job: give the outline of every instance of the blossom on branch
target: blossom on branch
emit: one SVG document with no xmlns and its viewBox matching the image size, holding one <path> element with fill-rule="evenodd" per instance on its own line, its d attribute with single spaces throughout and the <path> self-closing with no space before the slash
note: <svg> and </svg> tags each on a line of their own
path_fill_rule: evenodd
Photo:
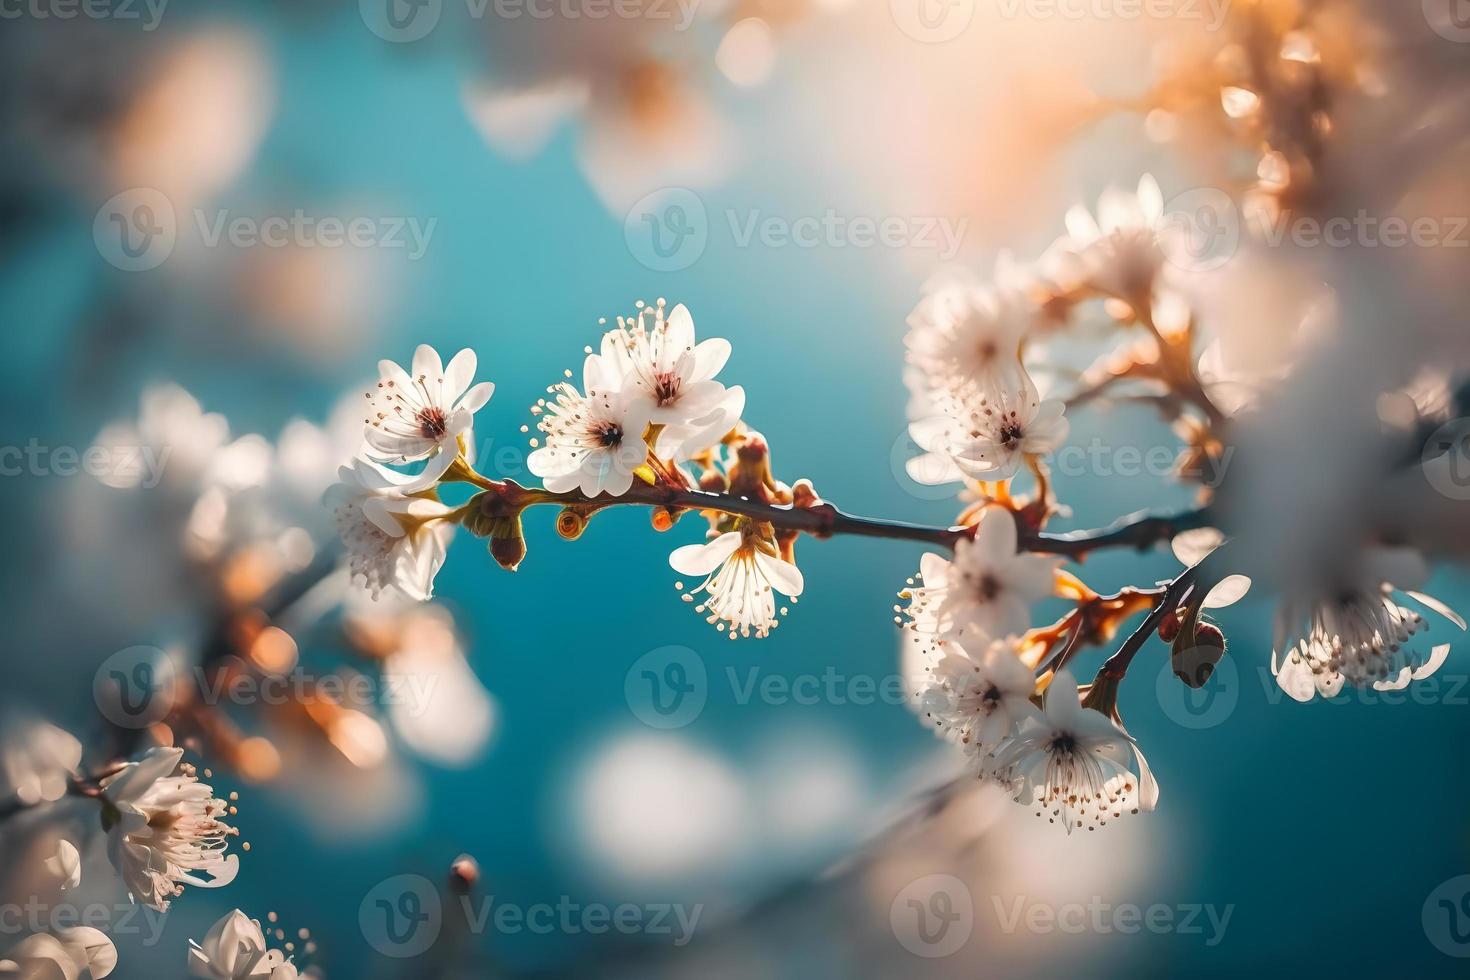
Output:
<svg viewBox="0 0 1470 980">
<path fill-rule="evenodd" d="M 454 530 L 449 507 L 424 494 L 430 492 L 424 476 L 407 477 L 361 458 L 339 469 L 339 482 L 328 491 L 339 533 L 347 549 L 351 577 L 362 582 L 375 599 L 385 591 L 396 591 L 411 599 L 422 601 L 432 596 L 433 581 L 446 556 L 447 547 Z"/>
<path fill-rule="evenodd" d="M 382 463 L 403 463 L 432 458 L 423 475 L 430 483 L 446 470 L 458 454 L 458 438 L 471 429 L 474 413 L 487 403 L 495 388 L 489 381 L 471 386 L 476 368 L 476 355 L 470 348 L 459 351 L 446 368 L 434 348 L 422 344 L 417 347 L 409 373 L 390 360 L 379 361 L 379 382 L 366 396 L 371 409 L 363 431 L 368 446 Z"/>
<path fill-rule="evenodd" d="M 698 593 L 706 593 L 694 608 L 701 614 L 708 613 L 707 621 L 723 632 L 728 626 L 730 638 L 755 636 L 764 637 L 779 624 L 779 613 L 775 599 L 776 591 L 794 600 L 802 594 L 804 584 L 801 572 L 794 564 L 782 558 L 769 525 L 743 519 L 736 530 L 722 534 L 708 543 L 684 546 L 671 553 L 669 565 L 682 574 L 708 577 L 683 597 L 692 603 Z"/>
<path fill-rule="evenodd" d="M 100 782 L 104 801 L 103 821 L 108 837 L 108 856 L 134 899 L 156 910 L 166 911 L 172 898 L 181 895 L 186 884 L 215 889 L 231 882 L 238 873 L 238 856 L 225 853 L 230 838 L 239 833 L 222 819 L 232 809 L 227 802 L 214 796 L 212 787 L 199 781 L 193 766 L 181 765 L 182 749 L 158 747 Z"/>
</svg>

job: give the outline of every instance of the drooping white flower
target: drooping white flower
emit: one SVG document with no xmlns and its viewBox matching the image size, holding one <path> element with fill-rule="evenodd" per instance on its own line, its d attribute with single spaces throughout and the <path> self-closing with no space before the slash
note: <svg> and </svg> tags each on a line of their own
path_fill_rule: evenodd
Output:
<svg viewBox="0 0 1470 980">
<path fill-rule="evenodd" d="M 487 403 L 494 391 L 494 385 L 487 381 L 471 386 L 476 368 L 476 356 L 471 349 L 462 349 L 444 368 L 438 353 L 428 345 L 417 346 L 409 374 L 391 359 L 379 361 L 379 382 L 367 395 L 371 413 L 365 420 L 365 440 L 381 462 L 402 463 L 434 457 L 424 474 L 433 473 L 433 480 L 443 473 L 457 456 L 457 438 L 471 428 L 474 413 Z"/>
<path fill-rule="evenodd" d="M 1136 742 L 1100 711 L 1082 707 L 1074 677 L 1065 670 L 1058 673 L 1049 685 L 1042 711 L 1028 716 L 1016 733 L 994 752 L 993 775 L 1011 785 L 1016 801 L 1036 807 L 1037 816 L 1046 815 L 1052 823 L 1059 820 L 1070 834 L 1074 826 L 1087 826 L 1090 831 L 1127 811 L 1154 810 L 1159 793 L 1157 784 Z"/>
<path fill-rule="evenodd" d="M 80 765 L 83 750 L 80 742 L 68 732 L 21 712 L 9 718 L 0 732 L 0 801 L 12 797 L 27 806 L 61 799 L 66 794 L 69 781 Z"/>
<path fill-rule="evenodd" d="M 542 414 L 536 426 L 546 435 L 545 445 L 532 451 L 527 460 L 529 470 L 542 478 L 547 491 L 564 492 L 579 488 L 588 497 L 603 493 L 620 497 L 631 488 L 635 470 L 647 462 L 648 452 L 644 437 L 653 406 L 634 389 L 612 390 L 594 384 L 605 380 L 602 365 L 593 363 L 592 354 L 584 371 L 587 391 L 585 396 L 568 382 L 551 387 L 552 400 L 539 402 L 534 410 Z"/>
<path fill-rule="evenodd" d="M 1033 672 L 1020 661 L 1014 638 L 993 641 L 974 655 L 962 644 L 944 643 L 945 654 L 929 672 L 918 692 L 919 705 L 927 720 L 940 731 L 960 744 L 984 766 L 984 760 L 1036 710 L 1030 700 L 1035 688 Z"/>
<path fill-rule="evenodd" d="M 452 510 L 439 501 L 416 495 L 426 491 L 424 475 L 409 478 L 361 458 L 339 469 L 339 483 L 328 490 L 338 531 L 347 549 L 350 575 L 363 583 L 375 599 L 385 591 L 395 591 L 413 600 L 424 601 L 431 597 L 434 578 L 443 563 L 455 525 L 445 518 Z"/>
<path fill-rule="evenodd" d="M 1160 235 L 1163 230 L 1164 200 L 1159 186 L 1152 176 L 1145 174 L 1140 180 L 1135 194 L 1110 186 L 1100 196 L 1096 218 L 1082 205 L 1073 206 L 1064 217 L 1068 234 L 1064 245 L 1053 252 L 1068 259 L 1066 272 L 1057 277 L 1064 280 L 1073 278 L 1100 292 L 1132 304 L 1150 301 L 1155 284 L 1168 258 Z"/>
<path fill-rule="evenodd" d="M 1011 387 L 994 385 L 975 395 L 973 404 L 948 414 L 940 414 L 910 423 L 910 436 L 928 454 L 909 461 L 908 474 L 918 482 L 945 482 L 956 470 L 975 479 L 994 481 L 1012 478 L 1028 456 L 1040 456 L 1056 450 L 1065 440 L 1070 427 L 1060 399 L 1041 399 L 1033 380 L 1021 369 Z M 953 465 L 933 462 L 932 457 L 939 457 Z"/>
<path fill-rule="evenodd" d="M 214 924 L 200 944 L 190 940 L 188 958 L 190 976 L 207 980 L 246 980 L 250 978 L 265 978 L 269 980 L 296 980 L 298 972 L 280 950 L 269 949 L 261 925 L 237 909 L 228 913 Z"/>
<path fill-rule="evenodd" d="M 768 527 L 746 520 L 737 530 L 725 533 L 704 544 L 687 545 L 677 549 L 670 556 L 670 566 L 683 575 L 708 577 L 683 597 L 692 603 L 700 592 L 705 593 L 694 608 L 719 630 L 728 629 L 729 638 L 755 636 L 764 637 L 779 624 L 779 614 L 786 612 L 776 606 L 775 592 L 796 599 L 803 592 L 803 577 L 797 566 L 782 559 Z"/>
<path fill-rule="evenodd" d="M 916 375 L 930 391 L 932 400 L 956 415 L 969 406 L 977 406 L 991 391 L 1016 389 L 1021 386 L 1020 343 L 1035 321 L 1035 307 L 1018 292 L 954 282 L 927 293 L 908 317 L 908 331 L 904 339 L 909 361 L 918 371 Z"/>
<path fill-rule="evenodd" d="M 696 343 L 693 319 L 682 303 L 665 314 L 665 301 L 660 299 L 651 307 L 641 305 L 635 316 L 617 317 L 617 327 L 604 335 L 599 353 L 589 358 L 584 383 L 589 391 L 632 391 L 648 404 L 650 422 L 663 426 L 656 445 L 679 461 L 712 445 L 738 424 L 745 402 L 743 387 L 728 387 L 714 379 L 730 357 L 730 342 L 717 337 Z"/>
<path fill-rule="evenodd" d="M 1387 576 L 1392 575 L 1400 582 L 1419 580 L 1428 574 L 1421 557 L 1406 549 L 1370 553 L 1362 582 L 1323 594 L 1287 598 L 1278 613 L 1272 667 L 1280 688 L 1295 699 L 1306 703 L 1318 694 L 1330 699 L 1346 684 L 1394 691 L 1433 674 L 1444 663 L 1451 645 L 1447 643 L 1432 645 L 1426 658 L 1411 642 L 1431 627 L 1419 608 L 1435 612 L 1464 631 L 1467 622 L 1442 602 L 1421 592 L 1399 589 Z"/>
<path fill-rule="evenodd" d="M 43 861 L 46 872 L 54 878 L 64 892 L 80 885 L 82 869 L 80 853 L 75 844 L 65 838 L 59 838 L 56 842 L 55 852 Z"/>
<path fill-rule="evenodd" d="M 21 980 L 102 980 L 114 971 L 118 959 L 115 946 L 108 936 L 96 928 L 81 926 L 58 930 L 54 933 L 31 934 L 0 956 L 0 978 L 17 978 Z"/>
<path fill-rule="evenodd" d="M 108 856 L 134 899 L 160 911 L 166 911 L 172 898 L 182 893 L 185 884 L 214 889 L 229 883 L 238 875 L 238 856 L 225 853 L 230 838 L 239 832 L 224 822 L 230 804 L 214 796 L 212 787 L 199 781 L 192 765 L 181 765 L 182 749 L 158 747 L 102 781 Z"/>
<path fill-rule="evenodd" d="M 1032 604 L 1052 594 L 1058 559 L 1017 552 L 1018 538 L 1015 519 L 1009 511 L 994 508 L 987 513 L 972 538 L 960 538 L 952 561 L 930 552 L 921 557 L 920 583 L 907 590 L 909 627 L 938 638 L 959 638 L 978 644 L 1001 637 L 1024 633 L 1030 626 Z"/>
</svg>

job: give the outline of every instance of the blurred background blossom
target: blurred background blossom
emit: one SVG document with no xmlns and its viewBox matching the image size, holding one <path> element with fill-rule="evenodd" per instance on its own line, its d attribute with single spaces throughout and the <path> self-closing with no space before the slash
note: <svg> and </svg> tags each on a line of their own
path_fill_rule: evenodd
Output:
<svg viewBox="0 0 1470 980">
<path fill-rule="evenodd" d="M 545 514 L 527 518 L 540 542 L 515 576 L 469 557 L 445 567 L 431 606 L 367 606 L 347 590 L 323 493 L 361 442 L 361 394 L 378 358 L 473 346 L 498 396 L 480 415 L 473 445 L 483 468 L 527 483 L 526 410 L 618 310 L 667 294 L 732 343 L 747 414 L 792 468 L 849 510 L 947 525 L 956 502 L 908 479 L 903 321 L 944 260 L 988 278 L 1002 249 L 1028 268 L 1064 230 L 1067 209 L 1154 173 L 1166 202 L 1223 196 L 1240 243 L 1221 259 L 1167 270 L 1180 307 L 1203 310 L 1201 378 L 1225 410 L 1266 407 L 1240 439 L 1257 453 L 1237 499 L 1252 576 L 1273 586 L 1308 578 L 1349 527 L 1391 510 L 1399 534 L 1438 560 L 1433 593 L 1465 609 L 1470 528 L 1460 502 L 1407 479 L 1376 497 L 1350 491 L 1370 442 L 1447 421 L 1469 364 L 1463 248 L 1470 50 L 1449 5 L 1287 0 L 1158 6 L 1169 15 L 1126 17 L 1104 2 L 1075 18 L 1038 3 L 954 4 L 932 34 L 910 3 L 638 0 L 596 19 L 581 5 L 420 4 L 406 23 L 384 4 L 240 2 L 227 7 L 171 0 L 157 17 L 8 15 L 0 32 L 0 312 L 6 325 L 0 444 L 26 451 L 23 471 L 3 477 L 7 650 L 0 783 L 21 797 L 50 798 L 75 736 L 107 759 L 159 740 L 188 745 L 242 801 L 235 822 L 252 848 L 229 889 L 198 893 L 118 940 L 122 978 L 182 976 L 186 945 L 233 907 L 309 927 L 326 976 L 1032 976 L 1235 975 L 1248 970 L 1452 974 L 1420 911 L 1435 887 L 1470 868 L 1464 781 L 1467 669 L 1456 649 L 1425 703 L 1285 703 L 1269 673 L 1271 605 L 1255 596 L 1221 614 L 1236 654 L 1211 703 L 1179 703 L 1145 677 L 1124 687 L 1127 719 L 1167 788 L 1161 811 L 1068 838 L 982 786 L 934 794 L 961 770 L 896 698 L 854 695 L 853 679 L 908 681 L 916 669 L 886 613 L 919 548 L 863 538 L 804 546 L 802 612 L 761 644 L 726 644 L 676 607 L 666 549 L 636 512 L 606 514 L 576 543 L 557 539 Z M 473 897 L 517 906 L 664 903 L 699 912 L 694 937 L 464 929 L 446 870 L 463 853 L 479 865 Z M 57 827 L 18 815 L 0 833 L 0 895 L 114 907 L 100 851 L 83 848 L 80 892 L 39 871 L 57 850 Z M 385 956 L 358 913 L 382 881 L 419 874 L 444 891 L 441 940 L 419 960 Z M 830 216 L 962 227 L 960 254 L 945 256 L 913 234 L 899 247 L 744 241 L 741 226 Z M 670 644 L 689 649 L 705 672 L 703 710 L 671 730 L 647 725 L 624 694 L 639 658 Z M 1191 503 L 1191 489 L 1149 474 L 1057 474 L 1076 527 Z M 691 193 L 705 216 L 703 252 L 672 273 L 641 261 L 638 202 L 673 188 Z M 1438 221 L 1439 242 L 1414 248 L 1305 245 L 1289 222 L 1362 209 Z M 1223 931 L 1027 928 L 1013 925 L 1028 909 L 1231 907 Z M 1097 414 L 1072 413 L 1071 443 L 1179 447 L 1147 403 L 1122 399 Z M 913 952 L 894 909 L 904 894 L 936 911 L 971 902 L 969 940 L 943 958 Z M 1112 342 L 1098 310 L 1047 342 L 1047 395 L 1071 389 Z M 1086 569 L 1099 590 L 1175 575 L 1179 563 L 1162 553 L 1097 555 Z M 133 265 L 110 213 L 169 228 L 167 253 L 148 269 Z M 167 711 L 130 725 L 113 674 L 148 677 Z M 313 222 L 279 244 L 209 230 L 300 215 Z M 761 680 L 826 677 L 844 682 L 814 702 L 759 693 Z M 278 704 L 171 684 L 200 670 L 216 691 L 289 689 Z M 364 242 L 324 246 L 324 219 L 365 222 Z"/>
</svg>

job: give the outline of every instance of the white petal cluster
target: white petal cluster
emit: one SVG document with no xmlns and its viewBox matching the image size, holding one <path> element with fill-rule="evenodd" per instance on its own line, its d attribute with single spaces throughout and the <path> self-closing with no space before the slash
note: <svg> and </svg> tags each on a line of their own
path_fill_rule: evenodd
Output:
<svg viewBox="0 0 1470 980">
<path fill-rule="evenodd" d="M 370 410 L 365 422 L 365 440 L 375 458 L 382 463 L 402 463 L 432 459 L 421 476 L 430 483 L 441 475 L 457 456 L 459 437 L 470 433 L 474 414 L 489 401 L 495 387 L 489 382 L 472 384 L 477 364 L 473 350 L 462 349 L 445 368 L 438 353 L 428 345 L 417 346 L 409 373 L 391 360 L 379 361 L 379 381 L 366 395 Z"/>
<path fill-rule="evenodd" d="M 927 672 L 917 692 L 919 710 L 940 733 L 959 744 L 981 764 L 982 775 L 988 768 L 990 755 L 1036 710 L 1030 701 L 1036 684 L 1032 672 L 1019 658 L 1014 638 L 1006 638 L 984 646 L 947 641 L 941 645 L 942 656 Z"/>
<path fill-rule="evenodd" d="M 1065 439 L 1069 428 L 1061 401 L 1043 398 L 1020 360 L 1020 345 L 1038 321 L 1038 311 L 1024 289 L 1008 286 L 987 287 L 964 281 L 944 280 L 929 291 L 910 315 L 905 340 L 910 368 L 905 377 L 913 395 L 910 406 L 910 435 L 924 454 L 908 462 L 908 473 L 917 483 L 936 484 L 957 481 L 965 477 L 988 481 L 1006 480 L 1015 475 L 1027 456 L 1040 456 L 1055 450 Z"/>
<path fill-rule="evenodd" d="M 1142 176 L 1134 193 L 1110 186 L 1100 196 L 1096 216 L 1080 205 L 1072 207 L 1064 217 L 1068 235 L 1052 247 L 1050 275 L 1069 286 L 1080 286 L 1133 305 L 1149 302 L 1170 254 L 1171 241 L 1164 220 L 1164 201 L 1159 185 L 1151 175 Z"/>
<path fill-rule="evenodd" d="M 228 913 L 214 924 L 200 944 L 191 940 L 188 958 L 189 976 L 208 980 L 248 980 L 255 977 L 264 980 L 297 980 L 298 971 L 280 950 L 269 949 L 260 924 L 237 909 Z"/>
<path fill-rule="evenodd" d="M 1464 631 L 1467 622 L 1444 603 L 1420 591 L 1401 590 L 1382 573 L 1391 572 L 1417 579 L 1424 575 L 1423 560 L 1414 553 L 1381 551 L 1368 557 L 1369 570 L 1366 582 L 1353 587 L 1286 599 L 1278 613 L 1272 667 L 1280 688 L 1293 698 L 1306 703 L 1318 695 L 1328 699 L 1340 693 L 1345 685 L 1395 691 L 1434 674 L 1448 657 L 1450 643 L 1432 644 L 1426 657 L 1414 641 L 1431 628 L 1421 609 L 1432 611 Z"/>
<path fill-rule="evenodd" d="M 1091 831 L 1126 812 L 1150 811 L 1156 807 L 1160 790 L 1135 741 L 1105 714 L 1081 705 L 1075 678 L 1065 670 L 1056 675 L 1049 686 L 1042 710 L 1029 713 L 1016 732 L 993 752 L 990 775 L 1009 787 L 1016 801 L 1035 808 L 1036 813 L 1071 830 L 1084 825 Z"/>
<path fill-rule="evenodd" d="M 636 315 L 617 318 L 617 327 L 604 333 L 598 352 L 589 353 L 583 365 L 581 390 L 567 381 L 554 386 L 532 410 L 541 416 L 536 426 L 546 439 L 528 458 L 528 466 L 553 493 L 577 489 L 587 496 L 627 494 L 637 469 L 648 461 L 650 450 L 661 460 L 683 461 L 715 444 L 738 423 L 744 408 L 743 388 L 727 387 L 715 378 L 730 356 L 730 344 L 722 339 L 696 340 L 692 317 L 682 304 L 667 311 L 664 300 L 650 307 L 640 304 Z"/>
<path fill-rule="evenodd" d="M 722 534 L 707 543 L 683 546 L 670 555 L 670 566 L 683 575 L 708 577 L 684 596 L 686 601 L 697 602 L 695 609 L 722 632 L 727 629 L 729 638 L 756 636 L 763 638 L 779 624 L 779 617 L 786 609 L 777 607 L 776 592 L 796 600 L 804 589 L 803 575 L 795 565 L 783 559 L 773 540 L 763 534 L 758 523 L 746 521 L 736 530 Z"/>
<path fill-rule="evenodd" d="M 452 510 L 434 498 L 420 495 L 430 489 L 423 476 L 409 477 L 360 458 L 341 468 L 338 483 L 327 492 L 338 530 L 347 550 L 350 575 L 376 598 L 388 591 L 419 602 L 431 598 L 434 579 L 445 558 L 456 525 L 446 519 Z"/>
<path fill-rule="evenodd" d="M 66 794 L 69 781 L 80 765 L 82 754 L 81 743 L 68 732 L 30 716 L 16 714 L 7 719 L 0 733 L 0 801 L 13 798 L 23 805 L 56 801 Z"/>
<path fill-rule="evenodd" d="M 135 900 L 160 911 L 166 911 L 172 898 L 182 893 L 185 884 L 214 889 L 229 883 L 238 874 L 238 856 L 225 853 L 229 840 L 239 832 L 223 821 L 231 806 L 214 795 L 212 787 L 199 781 L 192 766 L 181 765 L 182 749 L 156 748 L 102 781 L 108 856 Z"/>
<path fill-rule="evenodd" d="M 906 592 L 910 604 L 904 610 L 909 628 L 934 640 L 961 639 L 977 644 L 1025 632 L 1031 625 L 1031 605 L 1051 595 L 1060 559 L 1018 552 L 1018 535 L 1014 516 L 1007 510 L 992 508 L 980 522 L 973 539 L 963 538 L 957 541 L 953 561 L 932 552 L 921 557 L 920 577 Z"/>
<path fill-rule="evenodd" d="M 16 978 L 20 980 L 99 980 L 110 975 L 116 967 L 118 957 L 115 946 L 108 936 L 96 928 L 81 926 L 61 929 L 53 933 L 37 933 L 26 937 L 0 956 L 0 978 Z"/>
</svg>

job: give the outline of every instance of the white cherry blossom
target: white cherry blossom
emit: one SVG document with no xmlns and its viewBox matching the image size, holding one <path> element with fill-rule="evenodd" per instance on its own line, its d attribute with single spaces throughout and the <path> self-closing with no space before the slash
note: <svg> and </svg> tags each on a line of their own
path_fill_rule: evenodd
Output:
<svg viewBox="0 0 1470 980">
<path fill-rule="evenodd" d="M 215 889 L 231 882 L 238 873 L 238 856 L 225 853 L 230 838 L 239 832 L 224 822 L 230 804 L 214 796 L 212 787 L 199 781 L 192 765 L 181 765 L 182 749 L 158 747 L 102 781 L 108 856 L 134 899 L 160 911 L 166 911 L 172 898 L 182 894 L 184 884 Z"/>
<path fill-rule="evenodd" d="M 755 522 L 745 521 L 738 530 L 725 533 L 704 544 L 687 545 L 675 550 L 670 557 L 670 566 L 683 575 L 708 577 L 683 597 L 694 603 L 699 593 L 704 593 L 695 606 L 696 612 L 707 615 L 706 620 L 722 631 L 728 627 L 729 638 L 755 636 L 764 637 L 779 623 L 779 614 L 786 610 L 777 608 L 775 592 L 795 599 L 801 595 L 804 585 L 800 569 L 782 558 L 769 532 Z"/>
<path fill-rule="evenodd" d="M 633 483 L 635 470 L 647 461 L 648 451 L 643 438 L 654 407 L 635 389 L 612 390 L 593 386 L 603 379 L 603 367 L 590 356 L 584 374 L 588 394 L 583 394 L 567 382 L 551 388 L 552 400 L 539 403 L 536 410 L 542 415 L 536 427 L 546 435 L 546 444 L 534 450 L 526 460 L 529 470 L 542 478 L 547 491 L 562 492 L 578 489 L 588 497 L 604 493 L 617 497 L 627 493 Z"/>
<path fill-rule="evenodd" d="M 1168 258 L 1162 239 L 1164 202 L 1159 185 L 1151 175 L 1144 174 L 1133 193 L 1109 186 L 1100 197 L 1096 217 L 1080 204 L 1071 208 L 1064 217 L 1068 235 L 1052 252 L 1058 256 L 1057 265 L 1067 268 L 1057 278 L 1074 278 L 1087 286 L 1131 304 L 1147 302 Z"/>
<path fill-rule="evenodd" d="M 58 930 L 54 933 L 37 933 L 28 936 L 0 956 L 0 978 L 17 978 L 23 980 L 101 980 L 111 974 L 116 966 L 118 958 L 115 946 L 106 934 L 93 927 L 78 926 Z"/>
<path fill-rule="evenodd" d="M 80 765 L 82 754 L 81 743 L 68 732 L 25 713 L 17 713 L 8 719 L 0 732 L 0 801 L 13 797 L 25 805 L 59 800 L 66 794 L 69 781 Z"/>
<path fill-rule="evenodd" d="M 1070 427 L 1060 399 L 1042 399 L 1031 377 L 1020 369 L 1011 386 L 993 385 L 975 394 L 973 404 L 950 414 L 938 414 L 910 423 L 910 436 L 926 454 L 909 461 L 908 472 L 919 483 L 949 482 L 956 472 L 981 480 L 994 481 L 1012 478 L 1028 456 L 1041 456 L 1053 452 L 1064 443 Z"/>
<path fill-rule="evenodd" d="M 206 980 L 248 980 L 255 977 L 264 980 L 296 980 L 298 972 L 280 950 L 269 949 L 261 925 L 237 909 L 226 914 L 214 924 L 200 944 L 190 940 L 188 958 L 189 976 Z"/>
<path fill-rule="evenodd" d="M 960 538 L 952 561 L 932 552 L 921 557 L 920 583 L 907 590 L 909 626 L 919 632 L 942 638 L 960 638 L 976 643 L 1025 632 L 1031 625 L 1031 605 L 1051 595 L 1059 559 L 1017 552 L 1018 536 L 1014 515 L 998 507 L 987 512 L 972 538 Z"/>
<path fill-rule="evenodd" d="M 1018 732 L 995 750 L 993 774 L 1012 787 L 1014 798 L 1054 822 L 1060 821 L 1069 834 L 1074 827 L 1086 825 L 1090 831 L 1127 811 L 1154 810 L 1159 796 L 1158 786 L 1135 741 L 1102 712 L 1081 706 L 1076 680 L 1064 669 L 1051 680 L 1042 710 L 1024 720 Z"/>
<path fill-rule="evenodd" d="M 437 500 L 415 495 L 426 492 L 425 476 L 409 477 L 360 458 L 339 469 L 339 482 L 328 491 L 327 499 L 333 506 L 338 531 L 347 549 L 350 574 L 353 580 L 362 582 L 375 599 L 386 591 L 399 593 L 410 599 L 421 601 L 431 598 L 434 578 L 443 563 L 456 525 L 446 518 L 452 510 Z"/>
<path fill-rule="evenodd" d="M 958 643 L 943 643 L 944 656 L 930 670 L 918 692 L 919 705 L 926 718 L 940 731 L 960 744 L 984 766 L 984 760 L 1036 710 L 1030 700 L 1036 684 L 1032 671 L 1020 661 L 1014 638 L 1006 638 L 982 647 L 970 643 L 977 653 Z"/>
<path fill-rule="evenodd" d="M 424 472 L 436 479 L 450 466 L 458 452 L 457 438 L 471 429 L 474 413 L 486 404 L 495 390 L 490 381 L 472 385 L 476 366 L 476 355 L 470 348 L 459 351 L 445 368 L 438 353 L 427 344 L 417 346 L 409 373 L 392 360 L 380 360 L 377 386 L 366 394 L 369 406 L 364 433 L 367 444 L 380 462 L 402 463 L 434 457 Z"/>
<path fill-rule="evenodd" d="M 665 301 L 660 299 L 653 307 L 642 306 L 634 316 L 617 316 L 617 328 L 604 333 L 599 353 L 589 358 L 585 381 L 586 389 L 636 393 L 648 406 L 649 421 L 664 427 L 658 438 L 658 448 L 680 461 L 712 445 L 737 425 L 745 403 L 743 387 L 728 387 L 715 379 L 731 354 L 730 342 L 717 337 L 697 343 L 692 316 L 682 303 L 665 313 Z"/>
<path fill-rule="evenodd" d="M 1406 549 L 1381 549 L 1366 556 L 1367 566 L 1360 582 L 1339 590 L 1319 590 L 1320 595 L 1287 597 L 1278 613 L 1271 668 L 1281 689 L 1297 701 L 1308 702 L 1318 695 L 1331 699 L 1346 685 L 1394 691 L 1433 674 L 1446 661 L 1451 644 L 1433 644 L 1425 656 L 1414 641 L 1432 627 L 1420 610 L 1432 611 L 1464 631 L 1467 622 L 1442 602 L 1421 592 L 1398 588 L 1391 579 L 1416 582 L 1428 574 L 1421 557 Z"/>
</svg>

